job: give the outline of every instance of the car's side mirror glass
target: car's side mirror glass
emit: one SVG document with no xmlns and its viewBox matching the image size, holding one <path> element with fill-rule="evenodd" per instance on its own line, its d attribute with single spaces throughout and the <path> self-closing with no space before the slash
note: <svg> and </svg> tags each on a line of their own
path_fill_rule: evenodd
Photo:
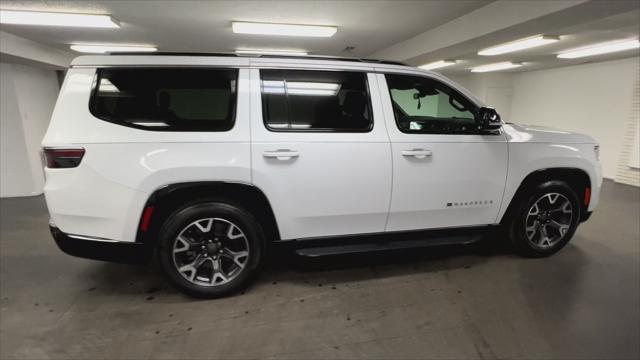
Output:
<svg viewBox="0 0 640 360">
<path fill-rule="evenodd" d="M 478 112 L 479 123 L 481 130 L 497 130 L 502 126 L 502 122 L 500 116 L 495 109 L 488 107 L 481 107 Z"/>
</svg>

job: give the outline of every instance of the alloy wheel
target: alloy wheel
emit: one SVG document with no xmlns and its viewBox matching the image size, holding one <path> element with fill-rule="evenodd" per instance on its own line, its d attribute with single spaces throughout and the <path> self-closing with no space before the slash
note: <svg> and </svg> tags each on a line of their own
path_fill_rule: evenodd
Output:
<svg viewBox="0 0 640 360">
<path fill-rule="evenodd" d="M 173 242 L 173 261 L 176 269 L 181 276 L 192 283 L 201 286 L 218 286 L 228 283 L 236 278 L 246 267 L 249 257 L 249 245 L 247 237 L 239 226 L 228 220 L 220 218 L 203 218 L 195 221 L 183 228 Z"/>
<path fill-rule="evenodd" d="M 531 245 L 539 249 L 547 249 L 552 247 L 563 239 L 571 227 L 573 216 L 573 206 L 567 197 L 559 193 L 547 193 L 540 197 L 530 208 L 527 215 L 525 223 L 525 232 L 528 240 Z"/>
</svg>

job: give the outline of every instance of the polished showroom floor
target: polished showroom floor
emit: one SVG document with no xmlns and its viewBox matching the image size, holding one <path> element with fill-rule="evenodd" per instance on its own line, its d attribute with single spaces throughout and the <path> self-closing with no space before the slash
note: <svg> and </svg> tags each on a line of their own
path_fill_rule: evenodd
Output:
<svg viewBox="0 0 640 360">
<path fill-rule="evenodd" d="M 336 257 L 315 262 L 283 256 L 273 261 L 245 294 L 218 300 L 203 301 L 187 298 L 166 284 L 154 268 L 110 264 L 69 257 L 58 250 L 47 232 L 48 215 L 42 197 L 2 199 L 0 245 L 0 358 L 272 358 L 573 358 L 640 358 L 640 189 L 606 181 L 601 204 L 589 222 L 582 224 L 572 242 L 559 254 L 547 259 L 521 259 L 489 241 L 481 246 L 433 249 L 378 255 Z"/>
</svg>

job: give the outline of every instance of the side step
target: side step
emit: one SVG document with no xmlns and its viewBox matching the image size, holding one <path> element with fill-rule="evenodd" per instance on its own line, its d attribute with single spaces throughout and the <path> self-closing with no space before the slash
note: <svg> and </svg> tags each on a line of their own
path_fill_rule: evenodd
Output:
<svg viewBox="0 0 640 360">
<path fill-rule="evenodd" d="M 345 237 L 332 237 L 295 240 L 292 245 L 296 255 L 307 257 L 315 257 L 373 252 L 452 245 L 465 245 L 474 243 L 482 239 L 495 226 L 485 226 L 480 227 L 457 229 L 402 232 L 358 235 Z"/>
</svg>

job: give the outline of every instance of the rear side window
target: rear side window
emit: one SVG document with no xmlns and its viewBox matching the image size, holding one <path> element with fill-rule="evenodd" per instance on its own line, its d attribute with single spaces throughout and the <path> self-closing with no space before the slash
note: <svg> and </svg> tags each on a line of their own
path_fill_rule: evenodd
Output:
<svg viewBox="0 0 640 360">
<path fill-rule="evenodd" d="M 369 132 L 373 127 L 371 107 L 369 98 L 366 74 L 357 72 L 292 70 L 261 70 L 263 119 L 266 127 L 273 131 L 319 131 L 348 132 Z"/>
<path fill-rule="evenodd" d="M 130 69 L 99 69 L 90 107 L 93 115 L 101 119 L 118 124 L 143 129 L 161 131 L 227 131 L 233 127 L 235 113 L 237 77 L 238 69 L 188 69 L 170 68 Z"/>
</svg>

